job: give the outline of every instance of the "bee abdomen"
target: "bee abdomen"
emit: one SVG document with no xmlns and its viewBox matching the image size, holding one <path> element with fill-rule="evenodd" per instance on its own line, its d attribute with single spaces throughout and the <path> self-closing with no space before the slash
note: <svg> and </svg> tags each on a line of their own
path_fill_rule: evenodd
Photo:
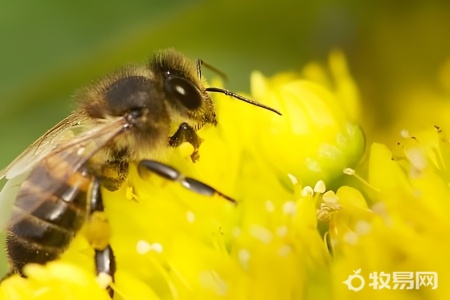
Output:
<svg viewBox="0 0 450 300">
<path fill-rule="evenodd" d="M 75 231 L 80 228 L 66 228 L 46 222 L 45 220 L 39 219 L 33 215 L 29 214 L 30 215 L 23 215 L 20 221 L 14 224 L 9 228 L 9 232 L 13 233 L 17 239 L 23 240 L 23 243 L 36 244 L 44 244 L 50 247 L 60 247 L 69 243 L 73 236 Z"/>
<path fill-rule="evenodd" d="M 33 243 L 28 241 L 13 231 L 8 231 L 7 238 L 6 249 L 8 253 L 12 268 L 10 274 L 17 273 L 23 275 L 23 268 L 26 264 L 31 263 L 45 264 L 46 262 L 54 260 L 62 253 L 64 249 L 55 247 L 51 247 L 40 243 Z"/>
<path fill-rule="evenodd" d="M 86 200 L 86 193 L 89 179 L 78 173 L 73 173 L 68 183 L 56 182 L 57 178 L 51 178 L 50 182 L 59 186 L 58 190 L 51 192 L 47 191 L 36 177 L 41 173 L 38 166 L 23 184 L 15 203 L 7 237 L 7 250 L 14 272 L 22 273 L 23 266 L 28 263 L 44 264 L 57 258 L 68 246 L 85 221 L 87 207 Z"/>
<path fill-rule="evenodd" d="M 66 228 L 53 224 L 47 222 L 29 214 L 23 215 L 21 220 L 11 226 L 8 231 L 7 240 L 7 250 L 14 269 L 17 272 L 22 273 L 23 266 L 28 263 L 35 263 L 44 264 L 49 261 L 56 259 L 67 247 L 81 225 L 70 228 Z"/>
<path fill-rule="evenodd" d="M 61 192 L 56 191 L 53 195 L 39 189 L 39 186 L 27 181 L 18 196 L 14 205 L 15 209 L 12 219 L 14 224 L 15 218 L 23 217 L 27 214 L 44 223 L 52 224 L 69 230 L 73 230 L 81 227 L 84 218 L 86 213 L 86 192 L 82 191 L 78 187 L 65 184 Z"/>
</svg>

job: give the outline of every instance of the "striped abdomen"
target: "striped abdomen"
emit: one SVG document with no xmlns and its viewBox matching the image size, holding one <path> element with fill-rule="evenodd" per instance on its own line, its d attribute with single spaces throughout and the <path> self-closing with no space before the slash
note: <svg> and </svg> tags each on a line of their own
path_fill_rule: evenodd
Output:
<svg viewBox="0 0 450 300">
<path fill-rule="evenodd" d="M 53 154 L 33 169 L 21 186 L 16 200 L 8 228 L 6 246 L 12 269 L 11 273 L 22 273 L 23 266 L 28 263 L 37 263 L 42 264 L 55 259 L 64 251 L 84 223 L 87 211 L 87 194 L 90 184 L 90 179 L 79 172 L 75 172 L 70 169 L 70 165 L 67 159 L 72 155 L 62 154 Z"/>
</svg>

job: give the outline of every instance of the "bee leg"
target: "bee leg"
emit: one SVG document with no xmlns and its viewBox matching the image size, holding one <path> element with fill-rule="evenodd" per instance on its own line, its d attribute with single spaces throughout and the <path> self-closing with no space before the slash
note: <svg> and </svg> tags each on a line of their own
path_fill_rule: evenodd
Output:
<svg viewBox="0 0 450 300">
<path fill-rule="evenodd" d="M 173 147 L 177 147 L 183 143 L 183 142 L 187 142 L 191 144 L 194 148 L 194 152 L 191 154 L 191 158 L 194 163 L 199 159 L 199 148 L 203 140 L 197 134 L 195 130 L 191 126 L 186 123 L 182 123 L 177 130 L 173 136 L 169 138 L 169 146 Z"/>
<path fill-rule="evenodd" d="M 91 164 L 88 169 L 89 173 L 94 174 L 101 181 L 101 186 L 111 191 L 115 191 L 119 189 L 124 181 L 128 177 L 129 167 L 129 163 L 128 159 L 129 155 L 129 150 L 127 146 L 119 148 L 115 147 L 111 147 L 109 150 L 109 159 L 105 163 L 99 164 Z"/>
<path fill-rule="evenodd" d="M 224 194 L 212 187 L 202 182 L 192 178 L 186 177 L 176 169 L 166 164 L 157 161 L 151 160 L 141 160 L 138 165 L 138 171 L 140 176 L 144 177 L 144 173 L 148 171 L 152 172 L 164 178 L 169 180 L 178 182 L 184 187 L 192 191 L 202 195 L 211 196 L 217 195 L 229 201 L 234 204 L 237 204 L 237 201 L 230 197 Z"/>
<path fill-rule="evenodd" d="M 114 276 L 116 269 L 115 259 L 112 248 L 109 244 L 105 249 L 101 250 L 95 250 L 95 260 L 96 272 L 99 280 L 102 280 L 100 275 L 107 275 L 107 281 L 105 282 L 106 288 L 110 297 L 113 298 L 114 294 L 114 291 L 109 284 L 114 281 Z M 99 283 L 102 284 L 104 283 Z"/>
<path fill-rule="evenodd" d="M 111 233 L 104 207 L 101 191 L 101 186 L 99 178 L 95 178 L 92 183 L 89 196 L 90 208 L 90 213 L 87 224 L 85 233 L 86 237 L 95 251 L 95 262 L 97 277 L 100 282 L 105 278 L 109 279 L 104 284 L 112 299 L 114 292 L 108 283 L 114 282 L 114 277 L 116 270 L 116 263 L 112 248 L 109 244 Z"/>
<path fill-rule="evenodd" d="M 110 161 L 102 165 L 99 178 L 101 182 L 101 185 L 110 191 L 115 191 L 119 189 L 123 182 L 127 178 L 128 172 L 128 166 L 129 168 L 128 162 L 124 161 L 119 161 L 113 160 L 115 161 Z"/>
</svg>

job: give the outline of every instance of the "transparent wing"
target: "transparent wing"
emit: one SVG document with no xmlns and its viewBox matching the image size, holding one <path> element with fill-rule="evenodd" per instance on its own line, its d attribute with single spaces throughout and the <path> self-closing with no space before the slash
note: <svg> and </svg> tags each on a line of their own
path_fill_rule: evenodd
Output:
<svg viewBox="0 0 450 300">
<path fill-rule="evenodd" d="M 9 179 L 14 178 L 30 170 L 55 148 L 53 145 L 57 143 L 61 144 L 73 138 L 79 132 L 83 132 L 83 127 L 87 128 L 86 123 L 88 118 L 81 114 L 71 114 L 57 124 L 32 144 L 11 163 L 4 169 L 0 171 L 0 180 L 5 176 Z"/>
<path fill-rule="evenodd" d="M 6 183 L 3 189 L 0 193 L 0 229 L 11 223 L 11 218 L 14 202 L 19 192 L 22 183 L 34 176 L 33 181 L 40 180 L 39 172 L 32 172 L 37 165 L 43 166 L 47 174 L 58 174 L 58 181 L 49 181 L 44 179 L 41 186 L 47 195 L 52 195 L 62 188 L 62 187 L 72 175 L 83 167 L 89 159 L 127 129 L 128 125 L 124 117 L 118 117 L 104 122 L 93 127 L 89 130 L 85 130 L 78 135 L 69 139 L 59 139 L 51 144 L 50 150 L 45 149 L 41 149 L 39 153 L 40 160 L 25 172 L 20 172 Z M 37 208 L 46 198 L 41 195 L 36 195 L 34 204 L 29 208 L 30 212 Z"/>
<path fill-rule="evenodd" d="M 27 174 L 22 174 L 12 179 L 7 181 L 3 188 L 0 192 L 0 229 L 4 229 L 10 219 L 13 210 L 13 206 L 19 190 L 21 184 L 26 178 Z"/>
<path fill-rule="evenodd" d="M 125 131 L 129 126 L 124 117 L 119 117 L 112 119 L 104 120 L 100 123 L 94 126 L 87 126 L 88 130 L 83 129 L 83 132 L 72 138 L 63 140 L 62 142 L 58 141 L 52 145 L 52 149 L 48 154 L 43 157 L 42 161 L 46 163 L 47 169 L 51 172 L 53 168 L 60 168 L 60 166 L 51 163 L 51 158 L 56 155 L 58 155 L 63 158 L 67 158 L 68 165 L 66 169 L 69 176 L 74 172 L 79 170 L 91 157 L 109 143 L 116 137 Z"/>
</svg>

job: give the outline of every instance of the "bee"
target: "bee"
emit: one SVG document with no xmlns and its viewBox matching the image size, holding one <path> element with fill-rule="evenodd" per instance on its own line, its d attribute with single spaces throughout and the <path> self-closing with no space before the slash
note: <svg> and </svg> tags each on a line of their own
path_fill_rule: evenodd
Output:
<svg viewBox="0 0 450 300">
<path fill-rule="evenodd" d="M 201 141 L 196 132 L 206 124 L 217 125 L 215 108 L 209 93 L 222 93 L 237 99 L 279 114 L 275 109 L 221 88 L 204 86 L 201 73 L 203 61 L 199 60 L 195 63 L 173 49 L 167 49 L 154 54 L 146 65 L 125 67 L 89 86 L 77 94 L 78 108 L 42 136 L 0 173 L 0 180 L 5 176 L 8 180 L 0 195 L 1 214 L 8 210 L 9 215 L 2 217 L 1 223 L 6 229 L 6 249 L 10 264 L 10 270 L 6 277 L 17 273 L 24 276 L 23 269 L 27 263 L 44 264 L 57 258 L 65 251 L 74 237 L 83 226 L 104 229 L 102 233 L 86 237 L 95 251 L 96 275 L 107 274 L 113 283 L 116 266 L 113 250 L 109 244 L 109 230 L 107 225 L 99 225 L 105 217 L 101 188 L 116 191 L 127 177 L 130 163 L 136 164 L 140 173 L 150 172 L 172 181 L 178 182 L 192 191 L 209 196 L 216 194 L 232 202 L 236 200 L 221 193 L 214 188 L 193 178 L 186 177 L 174 168 L 158 160 L 158 153 L 170 147 L 176 147 L 187 141 L 195 148 L 190 158 L 195 162 L 198 158 Z M 108 285 L 108 292 L 112 298 L 114 291 Z"/>
</svg>

